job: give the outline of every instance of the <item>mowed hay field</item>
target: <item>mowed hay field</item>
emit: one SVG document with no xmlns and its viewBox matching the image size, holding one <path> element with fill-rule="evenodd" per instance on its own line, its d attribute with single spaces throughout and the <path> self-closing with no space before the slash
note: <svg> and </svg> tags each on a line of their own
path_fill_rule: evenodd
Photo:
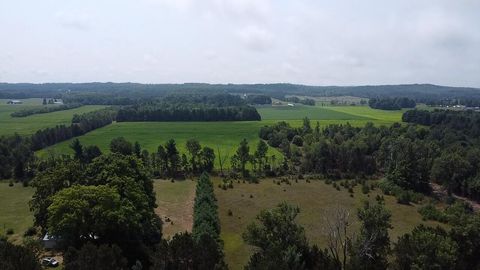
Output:
<svg viewBox="0 0 480 270">
<path fill-rule="evenodd" d="M 11 105 L 7 103 L 8 99 L 0 99 L 0 135 L 12 135 L 17 132 L 20 135 L 30 135 L 41 129 L 63 124 L 68 125 L 70 124 L 74 114 L 80 114 L 106 107 L 102 105 L 89 105 L 73 109 L 48 113 L 31 115 L 26 117 L 10 117 L 11 112 L 19 111 L 24 109 L 39 108 L 43 107 L 42 103 L 43 99 L 37 98 L 32 98 L 30 99 L 22 99 L 23 104 Z M 49 106 L 58 106 L 56 105 L 46 105 Z"/>
<path fill-rule="evenodd" d="M 376 195 L 382 192 L 377 189 L 370 192 L 369 196 L 362 194 L 360 185 L 354 188 L 354 195 L 353 199 L 344 187 L 339 191 L 320 180 L 312 180 L 309 184 L 305 180 L 291 181 L 291 185 L 284 184 L 278 185 L 273 183 L 273 179 L 261 180 L 259 184 L 235 183 L 233 189 L 224 190 L 217 187 L 221 180 L 215 178 L 215 193 L 218 201 L 221 226 L 221 236 L 224 242 L 226 261 L 231 269 L 242 269 L 252 253 L 252 248 L 244 243 L 241 235 L 246 229 L 247 225 L 254 221 L 261 210 L 272 208 L 284 201 L 300 207 L 301 212 L 296 220 L 305 228 L 307 237 L 312 244 L 316 244 L 321 248 L 326 248 L 326 238 L 324 229 L 325 219 L 329 211 L 339 206 L 349 209 L 351 213 L 352 229 L 356 230 L 360 227 L 356 217 L 356 209 L 362 206 L 364 200 L 375 201 Z M 410 206 L 398 204 L 393 196 L 384 196 L 386 205 L 392 214 L 392 224 L 394 228 L 390 232 L 390 236 L 393 242 L 401 235 L 410 231 L 417 225 L 422 223 L 433 226 L 439 225 L 435 222 L 424 222 L 418 211 L 419 206 L 412 205 Z M 227 215 L 230 209 L 234 215 Z"/>
<path fill-rule="evenodd" d="M 35 190 L 30 187 L 25 187 L 20 183 L 15 183 L 13 187 L 10 187 L 7 181 L 0 181 L 0 234 L 5 235 L 8 229 L 13 229 L 14 234 L 8 236 L 11 241 L 18 244 L 20 243 L 24 233 L 29 227 L 33 225 L 33 216 L 29 209 L 28 203 L 31 199 Z"/>
<path fill-rule="evenodd" d="M 173 182 L 166 180 L 154 180 L 154 188 L 156 195 L 156 201 L 158 206 L 155 210 L 158 216 L 162 219 L 163 223 L 162 231 L 163 237 L 167 239 L 172 237 L 177 233 L 185 232 L 186 231 L 191 232 L 193 221 L 193 205 L 195 194 L 196 181 L 188 180 L 175 181 Z M 166 221 L 167 217 L 171 222 Z"/>
<path fill-rule="evenodd" d="M 316 106 L 296 105 L 293 107 L 281 105 L 283 106 L 264 106 L 256 108 L 262 116 L 262 120 L 298 120 L 307 117 L 313 121 L 318 120 L 323 124 L 338 123 L 344 123 L 348 122 L 353 125 L 357 126 L 361 126 L 368 122 L 372 122 L 378 125 L 387 125 L 396 122 L 401 122 L 402 113 L 406 110 L 389 111 L 373 109 L 367 106 Z"/>
</svg>

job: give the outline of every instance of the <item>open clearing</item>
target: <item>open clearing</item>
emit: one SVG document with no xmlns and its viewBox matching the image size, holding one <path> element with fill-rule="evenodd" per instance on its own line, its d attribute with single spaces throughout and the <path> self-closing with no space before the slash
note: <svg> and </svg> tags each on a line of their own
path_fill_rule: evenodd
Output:
<svg viewBox="0 0 480 270">
<path fill-rule="evenodd" d="M 22 99 L 23 104 L 14 105 L 6 104 L 9 99 L 0 99 L 0 135 L 12 135 L 15 133 L 22 135 L 30 135 L 41 129 L 63 124 L 68 125 L 70 124 L 74 114 L 80 114 L 106 107 L 102 105 L 89 105 L 69 110 L 40 114 L 36 114 L 25 117 L 12 117 L 9 115 L 13 112 L 25 109 L 37 108 L 42 107 L 42 99 L 38 98 L 32 98 L 30 99 Z M 56 105 L 48 105 L 52 107 Z"/>
<path fill-rule="evenodd" d="M 33 223 L 33 216 L 29 209 L 28 203 L 31 199 L 35 190 L 30 187 L 23 187 L 22 183 L 17 183 L 11 188 L 7 182 L 3 180 L 0 184 L 0 234 L 5 234 L 8 229 L 14 229 L 14 234 L 9 236 L 9 239 L 16 243 L 20 243 L 24 233 Z"/>
<path fill-rule="evenodd" d="M 188 231 L 191 232 L 193 221 L 193 204 L 195 196 L 196 181 L 186 180 L 172 182 L 165 180 L 154 180 L 154 188 L 156 195 L 156 200 L 158 207 L 154 210 L 162 219 L 164 222 L 162 230 L 163 236 L 168 239 L 177 233 Z M 167 216 L 172 221 L 170 222 L 164 221 Z"/>
<path fill-rule="evenodd" d="M 309 183 L 302 179 L 296 184 L 293 180 L 291 186 L 284 184 L 280 185 L 274 184 L 272 179 L 261 180 L 259 184 L 234 183 L 234 189 L 224 190 L 217 187 L 221 180 L 215 179 L 215 191 L 218 201 L 221 224 L 221 236 L 223 240 L 227 263 L 231 269 L 241 269 L 247 263 L 252 251 L 250 247 L 243 242 L 241 235 L 246 229 L 247 225 L 252 222 L 262 209 L 272 208 L 283 201 L 299 206 L 301 211 L 297 220 L 305 228 L 308 240 L 322 248 L 326 248 L 326 238 L 322 229 L 326 214 L 333 208 L 340 206 L 351 210 L 351 221 L 355 222 L 352 228 L 358 228 L 358 223 L 356 217 L 356 208 L 361 207 L 364 200 L 374 201 L 377 194 L 381 194 L 380 190 L 371 191 L 369 196 L 362 194 L 359 185 L 354 189 L 354 198 L 350 197 L 349 193 L 343 188 L 339 191 L 319 180 L 313 180 Z M 417 211 L 419 206 L 409 206 L 398 204 L 393 196 L 384 196 L 386 205 L 392 214 L 392 224 L 394 228 L 390 232 L 392 242 L 401 235 L 410 231 L 417 225 L 422 223 L 434 226 L 440 224 L 435 222 L 424 222 Z M 228 216 L 228 210 L 232 210 L 234 216 Z"/>
</svg>

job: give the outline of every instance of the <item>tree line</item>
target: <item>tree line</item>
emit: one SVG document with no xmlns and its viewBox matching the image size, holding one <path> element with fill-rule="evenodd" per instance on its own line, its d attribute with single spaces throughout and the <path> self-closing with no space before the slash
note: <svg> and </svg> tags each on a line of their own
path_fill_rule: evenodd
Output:
<svg viewBox="0 0 480 270">
<path fill-rule="evenodd" d="M 390 110 L 399 110 L 403 108 L 413 108 L 417 105 L 416 104 L 415 100 L 404 97 L 397 97 L 393 98 L 371 98 L 368 102 L 368 103 L 370 107 L 375 109 Z"/>
<path fill-rule="evenodd" d="M 261 120 L 260 115 L 254 107 L 247 106 L 229 107 L 198 107 L 182 106 L 178 107 L 164 104 L 163 105 L 147 106 L 133 106 L 121 108 L 118 112 L 117 119 L 118 122 L 147 121 L 218 121 L 257 121 Z"/>
<path fill-rule="evenodd" d="M 70 126 L 61 125 L 51 128 L 42 129 L 30 136 L 20 136 L 17 134 L 10 136 L 4 136 L 0 137 L 0 179 L 6 179 L 13 177 L 20 180 L 27 180 L 33 176 L 36 169 L 34 151 L 42 149 L 46 147 L 84 134 L 95 129 L 111 124 L 115 116 L 115 110 L 111 109 L 104 109 L 78 115 L 74 115 Z"/>
<path fill-rule="evenodd" d="M 25 117 L 36 114 L 40 114 L 53 112 L 57 111 L 68 110 L 80 107 L 82 106 L 82 104 L 76 103 L 69 103 L 71 104 L 66 104 L 55 106 L 50 106 L 38 108 L 25 109 L 11 113 L 11 117 Z"/>
<path fill-rule="evenodd" d="M 248 104 L 257 105 L 265 105 L 272 104 L 272 100 L 270 96 L 259 94 L 250 94 L 246 96 L 246 99 L 245 99 Z"/>
</svg>

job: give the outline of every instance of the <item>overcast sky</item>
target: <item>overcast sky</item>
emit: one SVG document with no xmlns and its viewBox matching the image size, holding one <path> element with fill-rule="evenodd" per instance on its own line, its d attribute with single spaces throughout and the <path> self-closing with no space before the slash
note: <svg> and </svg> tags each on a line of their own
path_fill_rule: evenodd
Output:
<svg viewBox="0 0 480 270">
<path fill-rule="evenodd" d="M 157 83 L 207 82 L 212 83 L 258 83 L 285 82 L 315 85 L 346 85 L 414 83 L 432 83 L 446 85 L 480 87 L 480 0 L 348 0 L 161 0 L 0 0 L 0 82 L 84 82 L 99 81 Z"/>
</svg>

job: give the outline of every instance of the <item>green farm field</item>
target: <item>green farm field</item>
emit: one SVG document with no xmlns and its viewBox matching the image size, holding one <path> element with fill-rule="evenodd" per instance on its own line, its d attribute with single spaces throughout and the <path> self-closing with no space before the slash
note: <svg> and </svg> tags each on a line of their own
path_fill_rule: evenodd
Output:
<svg viewBox="0 0 480 270">
<path fill-rule="evenodd" d="M 257 108 L 263 120 L 259 121 L 231 122 L 125 122 L 117 123 L 98 129 L 79 137 L 80 142 L 85 145 L 98 145 L 102 151 L 108 151 L 110 141 L 114 138 L 122 136 L 132 142 L 138 141 L 142 148 L 155 152 L 159 144 L 163 144 L 169 139 L 174 138 L 180 151 L 184 153 L 186 140 L 193 138 L 199 140 L 201 144 L 213 148 L 218 156 L 217 148 L 219 148 L 222 156 L 232 156 L 240 141 L 244 138 L 249 141 L 252 152 L 259 140 L 258 131 L 263 126 L 272 125 L 279 121 L 286 121 L 292 125 L 297 127 L 301 126 L 303 117 L 310 117 L 313 126 L 317 120 L 321 125 L 349 123 L 354 126 L 363 126 L 368 122 L 372 122 L 378 125 L 388 125 L 401 120 L 402 111 L 389 111 L 375 110 L 365 106 L 321 107 L 299 106 L 293 107 L 279 106 Z M 72 154 L 70 147 L 71 139 L 40 151 L 36 154 L 41 157 L 51 154 Z M 270 154 L 281 155 L 274 149 L 270 149 Z"/>
<path fill-rule="evenodd" d="M 5 104 L 9 99 L 0 99 L 0 135 L 11 135 L 15 133 L 22 135 L 30 135 L 41 129 L 63 124 L 70 124 L 74 114 L 80 114 L 96 110 L 106 106 L 100 105 L 88 105 L 73 109 L 48 113 L 31 115 L 26 117 L 12 117 L 9 115 L 13 112 L 25 109 L 37 108 L 42 107 L 42 99 L 38 98 L 32 98 L 30 99 L 23 99 L 23 104 L 13 105 Z M 56 105 L 48 105 L 52 107 Z"/>
<path fill-rule="evenodd" d="M 253 152 L 259 140 L 258 133 L 259 128 L 265 124 L 262 122 L 127 122 L 114 123 L 106 127 L 95 130 L 79 137 L 80 142 L 85 145 L 98 145 L 102 151 L 108 151 L 111 140 L 116 137 L 122 136 L 126 139 L 132 142 L 138 141 L 143 149 L 153 152 L 157 150 L 158 146 L 173 138 L 176 141 L 179 152 L 186 153 L 185 145 L 186 141 L 193 138 L 198 140 L 204 146 L 208 146 L 214 149 L 217 157 L 218 157 L 217 146 L 220 149 L 221 155 L 231 157 L 242 139 L 247 139 Z M 39 157 L 51 154 L 68 154 L 73 152 L 70 148 L 71 140 L 68 140 L 38 152 Z M 277 150 L 270 148 L 268 155 L 280 155 Z M 218 158 L 216 160 L 218 166 Z"/>
<path fill-rule="evenodd" d="M 283 184 L 279 185 L 273 183 L 273 179 L 262 180 L 259 184 L 235 183 L 233 189 L 224 190 L 217 187 L 221 180 L 215 178 L 214 183 L 216 196 L 218 201 L 221 226 L 221 237 L 224 242 L 226 261 L 231 269 L 242 269 L 252 253 L 252 248 L 243 242 L 241 235 L 246 229 L 247 225 L 254 221 L 261 210 L 272 208 L 284 201 L 299 207 L 301 211 L 297 220 L 305 229 L 307 237 L 312 244 L 316 244 L 321 248 L 326 248 L 326 238 L 325 233 L 322 229 L 325 222 L 325 218 L 332 209 L 340 207 L 350 210 L 353 231 L 357 230 L 359 225 L 356 218 L 356 209 L 362 206 L 364 200 L 375 201 L 375 196 L 382 193 L 378 189 L 370 192 L 369 196 L 361 193 L 360 185 L 354 188 L 354 198 L 350 197 L 348 191 L 343 188 L 339 191 L 320 180 L 312 180 L 309 184 L 304 180 L 300 180 L 296 184 L 293 180 L 290 185 Z M 384 196 L 387 209 L 391 210 L 393 227 L 390 231 L 391 240 L 395 241 L 399 236 L 410 231 L 417 225 L 421 223 L 432 226 L 440 225 L 438 223 L 429 221 L 425 223 L 418 211 L 419 205 L 410 206 L 398 204 L 393 196 Z M 230 209 L 234 215 L 227 215 Z"/>
</svg>

